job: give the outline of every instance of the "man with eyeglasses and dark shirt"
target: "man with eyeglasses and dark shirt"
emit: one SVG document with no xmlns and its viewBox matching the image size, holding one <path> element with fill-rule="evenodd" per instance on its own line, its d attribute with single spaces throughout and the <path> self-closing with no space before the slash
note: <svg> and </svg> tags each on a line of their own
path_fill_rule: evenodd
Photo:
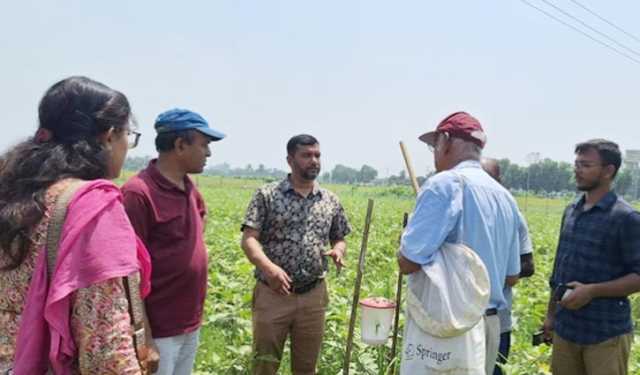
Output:
<svg viewBox="0 0 640 375">
<path fill-rule="evenodd" d="M 616 143 L 602 139 L 595 139 L 578 144 L 575 149 L 575 177 L 577 186 L 584 194 L 566 208 L 562 221 L 559 241 L 550 283 L 552 292 L 544 325 L 545 339 L 553 341 L 552 372 L 556 375 L 616 375 L 627 374 L 630 348 L 633 338 L 633 328 L 629 295 L 640 291 L 640 214 L 611 190 L 614 179 L 621 164 L 621 153 Z"/>
</svg>

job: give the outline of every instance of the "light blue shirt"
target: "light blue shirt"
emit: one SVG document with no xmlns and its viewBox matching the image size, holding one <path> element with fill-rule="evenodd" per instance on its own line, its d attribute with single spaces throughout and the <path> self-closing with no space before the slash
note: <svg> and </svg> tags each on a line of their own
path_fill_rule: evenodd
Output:
<svg viewBox="0 0 640 375">
<path fill-rule="evenodd" d="M 444 242 L 464 243 L 476 252 L 485 264 L 490 278 L 491 288 L 489 308 L 505 309 L 507 307 L 503 291 L 507 275 L 518 275 L 520 271 L 520 250 L 518 230 L 521 218 L 515 201 L 509 192 L 486 173 L 481 167 L 480 162 L 469 160 L 459 163 L 454 169 L 436 174 L 427 180 L 419 193 L 415 210 L 403 234 L 401 244 L 401 252 L 404 257 L 413 262 L 422 265 L 432 262 L 435 254 Z M 464 178 L 464 191 L 462 183 L 461 178 Z"/>
<path fill-rule="evenodd" d="M 498 316 L 500 321 L 501 333 L 512 331 L 512 319 L 511 312 L 512 308 L 513 292 L 511 287 L 505 285 L 503 293 L 505 298 L 506 305 L 507 305 L 506 309 L 500 310 L 498 312 Z M 521 221 L 519 229 L 520 255 L 529 254 L 533 252 L 533 249 L 526 222 L 521 214 Z"/>
</svg>

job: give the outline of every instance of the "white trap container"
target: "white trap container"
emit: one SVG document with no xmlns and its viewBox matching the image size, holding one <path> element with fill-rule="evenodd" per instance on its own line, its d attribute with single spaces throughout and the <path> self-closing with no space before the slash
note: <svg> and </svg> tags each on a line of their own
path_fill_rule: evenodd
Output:
<svg viewBox="0 0 640 375">
<path fill-rule="evenodd" d="M 371 297 L 359 301 L 362 309 L 361 318 L 361 337 L 363 342 L 369 345 L 382 345 L 386 343 L 391 331 L 396 304 L 392 301 L 381 297 Z"/>
</svg>

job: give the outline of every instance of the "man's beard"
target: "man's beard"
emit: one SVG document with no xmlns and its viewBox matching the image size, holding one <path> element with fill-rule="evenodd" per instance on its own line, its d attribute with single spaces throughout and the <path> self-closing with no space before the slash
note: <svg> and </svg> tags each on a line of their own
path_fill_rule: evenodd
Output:
<svg viewBox="0 0 640 375">
<path fill-rule="evenodd" d="M 308 168 L 310 169 L 303 170 L 301 173 L 301 177 L 306 180 L 311 181 L 315 180 L 318 176 L 320 171 L 320 168 L 315 169 L 313 168 Z"/>
<path fill-rule="evenodd" d="M 588 192 L 592 191 L 599 187 L 600 185 L 599 180 L 598 182 L 597 180 L 590 183 L 577 184 L 577 188 L 579 191 Z"/>
</svg>

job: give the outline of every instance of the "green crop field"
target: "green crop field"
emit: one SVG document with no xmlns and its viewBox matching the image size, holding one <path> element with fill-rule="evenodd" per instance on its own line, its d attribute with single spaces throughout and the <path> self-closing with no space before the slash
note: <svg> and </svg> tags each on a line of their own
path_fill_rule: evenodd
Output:
<svg viewBox="0 0 640 375">
<path fill-rule="evenodd" d="M 246 207 L 254 190 L 264 182 L 260 181 L 207 177 L 198 177 L 197 181 L 211 212 L 205 234 L 210 257 L 209 286 L 200 345 L 197 360 L 197 370 L 202 374 L 248 374 L 252 357 L 251 344 L 251 300 L 254 283 L 251 264 L 246 260 L 239 245 L 240 227 Z M 353 227 L 353 232 L 348 238 L 348 266 L 339 276 L 332 267 L 328 278 L 330 298 L 325 337 L 318 369 L 320 374 L 339 374 L 342 368 L 358 255 L 361 243 L 367 199 L 372 198 L 375 203 L 361 296 L 383 296 L 394 298 L 397 275 L 395 256 L 404 212 L 411 212 L 415 200 L 409 187 L 361 187 L 337 185 L 328 187 L 339 195 Z M 544 346 L 533 347 L 530 343 L 531 334 L 541 326 L 548 298 L 547 281 L 551 271 L 562 211 L 568 200 L 530 198 L 518 198 L 529 224 L 535 251 L 536 273 L 532 278 L 522 280 L 516 289 L 514 306 L 515 326 L 510 362 L 506 371 L 510 374 L 549 374 L 550 347 Z M 351 374 L 388 374 L 386 354 L 390 347 L 376 348 L 362 344 L 359 337 L 359 328 L 357 325 L 351 367 Z M 640 345 L 636 339 L 631 358 L 631 374 L 640 374 Z M 640 321 L 640 303 L 633 299 L 635 325 Z M 288 353 L 281 365 L 281 374 L 290 374 Z M 640 330 L 635 330 L 637 339 Z"/>
</svg>

